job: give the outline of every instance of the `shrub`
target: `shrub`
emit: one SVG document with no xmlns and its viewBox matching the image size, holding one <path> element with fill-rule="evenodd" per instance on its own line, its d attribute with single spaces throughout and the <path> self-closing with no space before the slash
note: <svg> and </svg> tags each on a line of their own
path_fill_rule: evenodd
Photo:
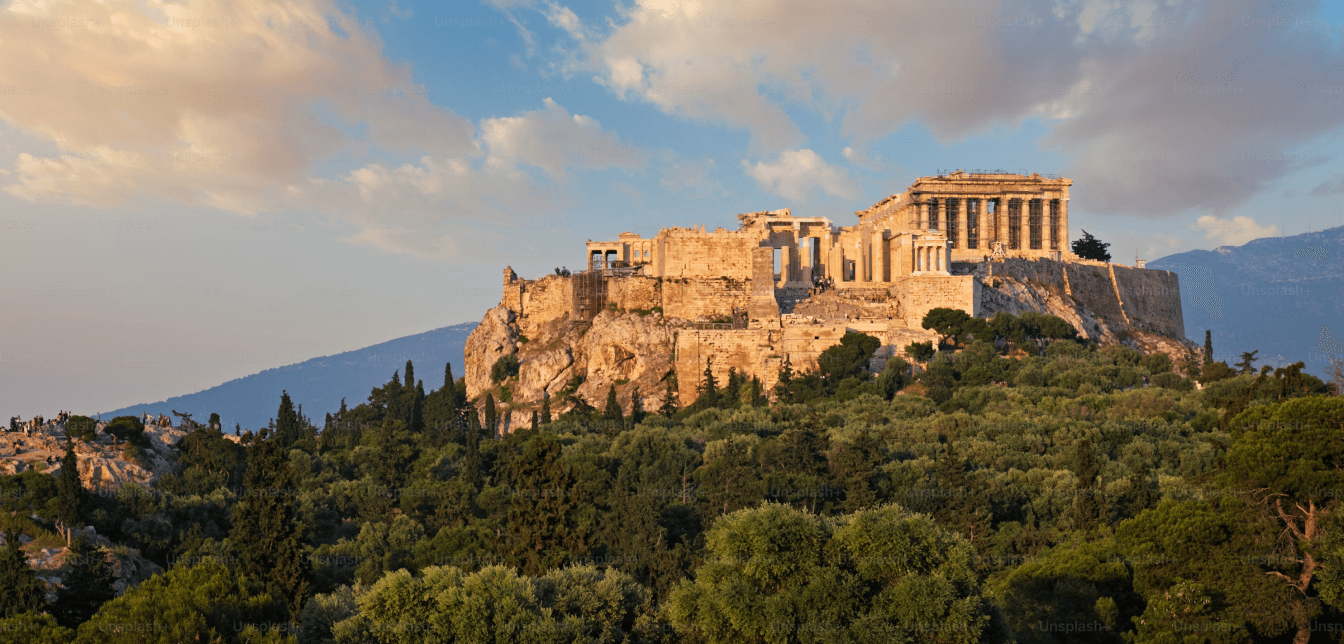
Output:
<svg viewBox="0 0 1344 644">
<path fill-rule="evenodd" d="M 494 383 L 499 383 L 509 378 L 517 375 L 519 371 L 519 360 L 516 354 L 507 354 L 499 358 L 492 367 L 491 372 L 491 378 Z"/>
<path fill-rule="evenodd" d="M 103 431 L 138 447 L 149 447 L 148 439 L 144 434 L 144 426 L 140 419 L 133 416 L 119 416 L 110 421 Z"/>
<path fill-rule="evenodd" d="M 65 435 L 69 438 L 82 440 L 89 442 L 96 440 L 96 421 L 90 417 L 74 415 L 67 419 L 65 426 Z"/>
<path fill-rule="evenodd" d="M 1164 388 L 1181 391 L 1188 391 L 1193 389 L 1193 384 L 1190 380 L 1181 377 L 1177 374 L 1173 372 L 1167 371 L 1153 376 L 1150 381 L 1154 385 Z"/>
<path fill-rule="evenodd" d="M 921 343 L 913 343 L 907 346 L 904 350 L 905 354 L 917 362 L 923 363 L 932 358 L 935 353 L 931 342 L 925 342 Z"/>
</svg>

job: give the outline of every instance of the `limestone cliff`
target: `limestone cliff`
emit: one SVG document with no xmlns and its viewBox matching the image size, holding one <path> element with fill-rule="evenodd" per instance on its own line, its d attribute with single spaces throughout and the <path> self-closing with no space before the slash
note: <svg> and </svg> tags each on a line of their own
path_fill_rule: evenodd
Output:
<svg viewBox="0 0 1344 644">
<path fill-rule="evenodd" d="M 105 423 L 99 423 L 96 442 L 75 441 L 75 452 L 79 463 L 80 477 L 86 488 L 93 490 L 113 489 L 127 483 L 149 484 L 158 477 L 171 472 L 173 466 L 172 447 L 186 432 L 173 427 L 146 426 L 145 433 L 150 440 L 150 449 L 144 450 L 138 462 L 125 456 L 127 445 L 102 432 Z M 60 472 L 65 442 L 64 425 L 54 422 L 48 422 L 29 434 L 7 431 L 0 434 L 0 475 L 20 473 L 29 469 L 36 469 L 54 475 Z"/>
<path fill-rule="evenodd" d="M 580 400 L 601 409 L 612 385 L 626 414 L 637 388 L 645 410 L 658 409 L 667 394 L 667 375 L 676 373 L 675 397 L 682 406 L 693 399 L 707 366 L 721 385 L 731 369 L 747 377 L 758 377 L 769 391 L 786 359 L 797 372 L 815 367 L 817 355 L 851 331 L 871 334 L 883 342 L 869 368 L 877 369 L 911 342 L 932 341 L 937 335 L 920 327 L 925 312 L 937 307 L 955 308 L 982 318 L 1033 311 L 1058 316 L 1073 325 L 1083 337 L 1105 344 L 1124 344 L 1145 352 L 1163 352 L 1178 361 L 1192 344 L 1183 338 L 1178 279 L 1173 273 L 1086 261 L 1016 258 L 958 263 L 947 272 L 905 276 L 896 279 L 814 287 L 783 286 L 771 281 L 764 252 L 757 279 L 701 278 L 652 278 L 639 271 L 592 271 L 570 277 L 548 276 L 532 282 L 506 269 L 502 305 L 490 310 L 468 340 L 465 353 L 467 394 L 474 399 L 492 390 L 500 406 L 505 432 L 526 424 L 548 394 L 553 415 L 569 410 Z M 496 383 L 491 376 L 495 362 L 511 354 L 518 360 L 518 374 Z M 760 298 L 770 299 L 774 306 L 757 306 Z"/>
</svg>

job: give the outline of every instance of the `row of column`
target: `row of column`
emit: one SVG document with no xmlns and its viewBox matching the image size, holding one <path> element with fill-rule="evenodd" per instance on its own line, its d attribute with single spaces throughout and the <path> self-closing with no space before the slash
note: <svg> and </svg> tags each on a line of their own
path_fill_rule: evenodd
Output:
<svg viewBox="0 0 1344 644">
<path fill-rule="evenodd" d="M 1051 199 L 1042 196 L 1032 198 L 974 197 L 958 196 L 937 198 L 918 202 L 918 227 L 922 230 L 947 230 L 942 222 L 947 221 L 947 205 L 950 198 L 958 201 L 957 213 L 956 238 L 951 240 L 954 249 L 969 249 L 970 229 L 968 218 L 970 200 L 977 200 L 978 230 L 976 250 L 989 250 L 995 241 L 1009 242 L 1010 212 L 1009 202 L 1013 199 L 1019 200 L 1018 216 L 1019 232 L 1017 249 L 1030 249 L 1030 205 L 1033 198 L 1041 201 L 1041 250 L 1065 250 L 1068 234 L 1067 198 Z M 939 228 L 933 228 L 934 202 L 938 203 Z M 991 202 L 995 204 L 993 215 L 989 213 Z M 1053 207 L 1059 208 L 1052 218 Z"/>
<path fill-rule="evenodd" d="M 920 245 L 915 247 L 915 272 L 948 272 L 946 256 L 947 255 L 945 247 L 941 245 Z"/>
</svg>

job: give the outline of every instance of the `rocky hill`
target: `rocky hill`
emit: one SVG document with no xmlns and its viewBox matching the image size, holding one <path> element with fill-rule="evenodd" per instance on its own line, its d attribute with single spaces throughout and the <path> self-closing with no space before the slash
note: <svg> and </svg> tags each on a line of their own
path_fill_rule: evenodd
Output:
<svg viewBox="0 0 1344 644">
<path fill-rule="evenodd" d="M 94 490 L 112 490 L 126 483 L 150 484 L 158 477 L 170 472 L 174 463 L 173 446 L 186 432 L 172 426 L 147 426 L 144 432 L 150 443 L 149 450 L 141 450 L 139 457 L 131 458 L 127 444 L 102 431 L 107 422 L 99 422 L 96 431 L 97 441 L 75 440 L 75 452 L 79 462 L 80 477 L 87 489 Z M 0 475 L 17 474 L 31 469 L 54 475 L 59 474 L 66 441 L 64 423 L 47 422 L 30 433 L 6 431 L 0 433 Z"/>
<path fill-rule="evenodd" d="M 909 284 L 835 289 L 779 289 L 764 309 L 743 294 L 753 292 L 750 284 L 664 280 L 633 274 L 596 275 L 548 276 L 534 281 L 522 280 L 506 270 L 504 302 L 488 312 L 466 342 L 465 375 L 468 395 L 475 398 L 491 391 L 502 408 L 505 431 L 526 425 L 547 395 L 554 414 L 584 403 L 600 408 L 613 385 L 626 414 L 637 391 L 644 410 L 658 409 L 669 394 L 668 378 L 676 378 L 671 393 L 680 406 L 691 402 L 708 366 L 721 386 L 731 370 L 747 377 L 758 377 L 769 391 L 786 360 L 796 372 L 814 368 L 816 356 L 851 330 L 871 334 L 883 342 L 870 365 L 874 371 L 913 342 L 936 341 L 937 336 L 919 326 L 923 310 L 946 305 L 987 319 L 999 312 L 1018 314 L 1028 311 L 1057 315 L 1072 324 L 1082 336 L 1106 344 L 1124 344 L 1145 352 L 1162 352 L 1177 360 L 1194 345 L 1184 338 L 1177 277 L 1172 273 L 1095 262 L 1013 259 L 958 264 L 944 279 L 947 301 L 940 304 L 937 278 L 921 278 L 922 290 Z M 665 309 L 688 310 L 687 293 L 694 291 L 696 309 L 708 313 L 689 317 L 664 314 Z M 597 292 L 604 298 L 594 308 L 591 297 L 573 295 Z M 581 305 L 599 310 L 591 319 L 584 319 Z M 735 302 L 752 303 L 750 320 Z M 755 311 L 768 310 L 774 315 L 758 316 Z"/>
<path fill-rule="evenodd" d="M 370 390 L 388 381 L 393 372 L 402 369 L 407 359 L 412 360 L 423 380 L 438 387 L 445 362 L 452 362 L 458 369 L 462 365 L 463 349 L 467 336 L 477 324 L 463 323 L 392 340 L 364 348 L 273 369 L 230 381 L 196 393 L 174 397 L 161 402 L 132 405 L 99 414 L 105 420 L 119 415 L 170 414 L 171 409 L 190 414 L 202 422 L 212 413 L 220 413 L 225 429 L 240 423 L 244 429 L 258 429 L 267 426 L 276 411 L 282 390 L 287 391 L 297 406 L 302 404 L 305 414 L 319 423 L 326 413 L 337 411 L 343 398 L 352 406 L 365 401 Z"/>
<path fill-rule="evenodd" d="M 1201 342 L 1206 329 L 1213 331 L 1215 359 L 1235 362 L 1241 352 L 1259 350 L 1260 364 L 1282 365 L 1303 360 L 1308 372 L 1325 377 L 1331 338 L 1344 342 L 1344 226 L 1295 236 L 1257 239 L 1241 246 L 1189 251 L 1149 262 L 1149 267 L 1169 270 L 1180 275 L 1186 335 Z M 1322 347 L 1323 328 L 1330 330 Z"/>
</svg>

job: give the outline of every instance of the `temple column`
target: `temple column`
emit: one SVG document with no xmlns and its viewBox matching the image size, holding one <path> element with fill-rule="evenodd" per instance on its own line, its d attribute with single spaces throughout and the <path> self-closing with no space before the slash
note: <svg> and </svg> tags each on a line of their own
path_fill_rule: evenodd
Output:
<svg viewBox="0 0 1344 644">
<path fill-rule="evenodd" d="M 1071 252 L 1070 243 L 1070 230 L 1068 224 L 1068 197 L 1061 197 L 1060 202 L 1060 226 L 1061 242 L 1059 248 L 1062 253 L 1066 253 Z"/>
<path fill-rule="evenodd" d="M 963 196 L 959 199 L 957 235 L 956 247 L 964 250 L 968 248 L 968 243 L 969 239 L 968 232 L 968 219 L 969 199 Z"/>
</svg>

